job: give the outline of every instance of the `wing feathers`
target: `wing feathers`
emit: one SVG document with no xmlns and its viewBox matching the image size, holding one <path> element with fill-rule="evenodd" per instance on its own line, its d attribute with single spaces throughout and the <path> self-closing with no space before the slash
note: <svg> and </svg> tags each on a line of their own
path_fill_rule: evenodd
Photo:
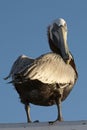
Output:
<svg viewBox="0 0 87 130">
<path fill-rule="evenodd" d="M 19 56 L 15 62 L 14 62 L 10 72 L 8 76 L 4 78 L 5 80 L 11 77 L 11 76 L 14 77 L 14 75 L 20 72 L 22 71 L 20 70 L 23 70 L 28 66 L 35 60 L 33 59 L 32 59 L 24 55 L 20 55 L 22 56 Z"/>
<path fill-rule="evenodd" d="M 57 83 L 74 83 L 75 77 L 76 75 L 74 69 L 68 64 L 66 64 L 60 56 L 61 55 L 58 55 L 54 53 L 49 53 L 47 54 L 42 56 L 35 60 L 31 65 L 26 67 L 25 69 L 20 72 L 20 74 L 22 74 L 27 81 L 29 79 L 34 80 L 36 79 L 44 83 L 50 83 L 48 84 Z"/>
</svg>

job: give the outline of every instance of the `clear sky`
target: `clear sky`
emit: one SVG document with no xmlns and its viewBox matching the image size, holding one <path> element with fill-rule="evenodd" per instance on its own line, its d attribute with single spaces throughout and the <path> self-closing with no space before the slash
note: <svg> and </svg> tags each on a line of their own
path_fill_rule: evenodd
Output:
<svg viewBox="0 0 87 130">
<path fill-rule="evenodd" d="M 30 57 L 36 58 L 42 54 L 46 53 L 50 51 L 48 44 L 47 37 L 47 28 L 50 23 L 54 20 L 61 17 L 65 19 L 67 23 L 68 27 L 68 42 L 70 50 L 74 56 L 78 71 L 79 75 L 79 78 L 74 88 L 69 96 L 62 104 L 62 109 L 64 120 L 68 121 L 73 120 L 86 120 L 87 118 L 87 87 L 86 83 L 87 79 L 87 0 L 71 0 L 73 1 L 67 0 L 35 0 L 0 0 L 0 123 L 5 123 L 26 122 L 26 116 L 23 104 L 20 103 L 20 99 L 13 86 L 5 83 L 7 82 L 3 80 L 4 77 L 8 75 L 9 72 L 14 61 L 19 55 L 24 54 Z M 38 120 L 42 121 L 55 120 L 57 116 L 57 111 L 56 106 L 48 107 L 43 107 L 32 105 L 31 106 L 31 117 L 33 121 L 38 119 Z"/>
</svg>

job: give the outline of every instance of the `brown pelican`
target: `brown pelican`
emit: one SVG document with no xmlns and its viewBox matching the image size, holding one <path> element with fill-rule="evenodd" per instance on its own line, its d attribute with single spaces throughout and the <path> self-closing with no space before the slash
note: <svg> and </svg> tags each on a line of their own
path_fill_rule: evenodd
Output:
<svg viewBox="0 0 87 130">
<path fill-rule="evenodd" d="M 17 91 L 20 97 L 21 101 L 25 106 L 25 108 L 27 116 L 27 122 L 31 122 L 30 115 L 30 107 L 29 105 L 30 103 L 43 106 L 50 106 L 56 104 L 57 106 L 58 111 L 58 115 L 56 121 L 62 121 L 63 119 L 61 109 L 61 102 L 66 99 L 73 87 L 76 81 L 78 76 L 74 60 L 72 55 L 69 50 L 67 43 L 67 25 L 64 19 L 60 18 L 56 20 L 48 27 L 48 37 L 49 45 L 52 51 L 53 52 L 46 53 L 35 59 L 28 58 L 27 56 L 23 55 L 19 56 L 17 60 L 14 63 L 11 70 L 9 75 L 4 79 L 8 79 L 10 76 L 12 79 L 13 80 L 9 83 L 12 83 Z"/>
</svg>

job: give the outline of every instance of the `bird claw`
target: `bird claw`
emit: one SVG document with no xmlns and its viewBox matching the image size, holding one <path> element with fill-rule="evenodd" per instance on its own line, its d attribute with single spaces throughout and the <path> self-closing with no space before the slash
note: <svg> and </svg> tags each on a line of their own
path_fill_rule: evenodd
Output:
<svg viewBox="0 0 87 130">
<path fill-rule="evenodd" d="M 32 123 L 39 123 L 39 120 L 36 120 Z"/>
<path fill-rule="evenodd" d="M 54 121 L 49 121 L 48 123 L 52 125 L 58 121 L 58 122 L 62 122 L 63 120 L 63 118 L 59 119 L 58 119 Z"/>
<path fill-rule="evenodd" d="M 50 121 L 48 122 L 51 126 L 52 125 L 56 122 L 57 122 L 57 119 L 56 121 Z"/>
</svg>

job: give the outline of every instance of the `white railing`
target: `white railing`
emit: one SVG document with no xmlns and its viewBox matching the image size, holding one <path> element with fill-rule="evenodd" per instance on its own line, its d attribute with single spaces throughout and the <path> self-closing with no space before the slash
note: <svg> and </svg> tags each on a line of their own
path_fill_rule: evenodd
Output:
<svg viewBox="0 0 87 130">
<path fill-rule="evenodd" d="M 31 124 L 25 123 L 18 123 L 4 124 L 5 123 L 0 124 L 0 130 L 87 130 L 87 121 L 66 121 L 62 122 L 57 122 L 52 124 L 46 123 L 29 123 Z"/>
</svg>

